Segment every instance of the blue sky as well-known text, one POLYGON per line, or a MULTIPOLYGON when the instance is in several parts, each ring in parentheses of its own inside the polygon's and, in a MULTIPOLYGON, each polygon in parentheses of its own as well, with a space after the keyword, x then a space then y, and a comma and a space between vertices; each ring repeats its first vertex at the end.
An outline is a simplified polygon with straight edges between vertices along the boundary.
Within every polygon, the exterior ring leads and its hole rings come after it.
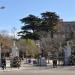
POLYGON ((11 31, 13 27, 17 28, 17 31, 20 30, 21 26, 23 25, 19 20, 24 17, 25 17, 30 14, 33 14, 37 16, 40 16, 40 13, 47 11, 49 11, 56 12, 60 17, 62 19, 65 21, 75 21, 75 0, 0 0, 0 6, 4 5, 6 8, 3 10, 0 9, 0 31, 3 30, 11 31))

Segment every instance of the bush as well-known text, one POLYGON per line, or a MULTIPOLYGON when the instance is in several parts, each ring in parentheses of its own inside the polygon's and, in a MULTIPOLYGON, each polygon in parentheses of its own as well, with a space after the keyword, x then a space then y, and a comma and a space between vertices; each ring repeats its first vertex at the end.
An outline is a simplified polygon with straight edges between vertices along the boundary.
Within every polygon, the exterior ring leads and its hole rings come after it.
POLYGON ((21 63, 21 61, 19 57, 15 57, 12 59, 11 66, 12 67, 20 67, 21 63))

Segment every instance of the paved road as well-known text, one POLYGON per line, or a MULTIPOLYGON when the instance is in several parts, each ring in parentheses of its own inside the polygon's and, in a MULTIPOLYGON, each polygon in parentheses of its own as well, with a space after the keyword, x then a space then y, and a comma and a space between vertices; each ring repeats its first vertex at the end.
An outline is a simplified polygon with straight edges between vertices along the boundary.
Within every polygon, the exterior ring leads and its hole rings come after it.
POLYGON ((0 75, 75 75, 75 72, 73 71, 74 72, 70 71, 63 71, 65 72, 61 71, 49 71, 51 72, 47 71, 14 71, 16 72, 12 71, 8 72, 4 71, 6 72, 1 72, 0 75))
MULTIPOLYGON (((20 69, 16 68, 12 68, 12 69, 8 67, 7 68, 6 70, 1 70, 1 67, 0 70, 0 75, 75 75, 75 66, 69 66, 63 67, 65 66, 60 66, 56 68, 52 68, 52 66, 50 65, 46 67, 37 67, 32 65, 24 64, 23 64, 20 69)), ((9 66, 9 65, 8 64, 8 66, 9 66)))
POLYGON ((42 70, 38 69, 40 70, 21 70, 23 71, 20 70, 16 71, 18 70, 14 71, 16 70, 12 71, 2 71, 1 70, 0 75, 75 75, 75 71, 73 71, 65 70, 67 71, 63 70, 42 70))
POLYGON ((11 68, 7 68, 7 69, 3 71, 4 70, 0 70, 0 75, 75 75, 75 66, 70 66, 62 67, 60 66, 56 68, 53 68, 49 66, 47 67, 37 67, 30 65, 25 64, 25 65, 20 68, 21 69, 16 68, 12 68, 11 70, 11 68))

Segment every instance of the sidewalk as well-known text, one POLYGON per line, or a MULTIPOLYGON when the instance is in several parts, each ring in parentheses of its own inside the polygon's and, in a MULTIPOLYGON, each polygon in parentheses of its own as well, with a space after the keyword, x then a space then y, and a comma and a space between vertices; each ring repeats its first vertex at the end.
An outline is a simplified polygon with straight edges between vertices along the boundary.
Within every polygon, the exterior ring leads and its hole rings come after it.
POLYGON ((49 65, 47 66, 43 66, 39 67, 41 66, 36 66, 29 64, 25 64, 23 60, 21 63, 21 67, 19 69, 17 68, 11 68, 10 65, 10 61, 7 61, 6 69, 4 70, 3 71, 1 67, 0 70, 0 72, 7 71, 13 71, 11 72, 15 71, 19 71, 17 72, 22 71, 72 71, 73 70, 74 71, 75 70, 75 66, 57 66, 57 68, 53 68, 52 65, 47 64, 49 65))
MULTIPOLYGON (((25 64, 25 62, 23 60, 21 63, 21 67, 17 68, 11 68, 10 65, 10 60, 7 60, 6 63, 6 69, 3 70, 6 71, 17 71, 24 70, 28 70, 29 68, 29 70, 34 68, 34 66, 29 64, 25 64)), ((3 71, 1 67, 0 68, 0 72, 3 71)))
POLYGON ((6 60, 6 69, 2 70, 1 66, 0 68, 0 72, 3 71, 18 71, 22 69, 22 67, 18 68, 20 69, 16 68, 11 68, 10 65, 10 60, 6 60))

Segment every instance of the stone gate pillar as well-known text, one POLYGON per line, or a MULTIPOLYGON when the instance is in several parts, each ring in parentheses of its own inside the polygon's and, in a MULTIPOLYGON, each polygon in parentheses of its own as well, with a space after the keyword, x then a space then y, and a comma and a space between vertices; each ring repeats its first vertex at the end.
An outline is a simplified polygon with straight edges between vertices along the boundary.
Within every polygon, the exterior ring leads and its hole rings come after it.
POLYGON ((12 52, 12 57, 14 57, 18 56, 19 58, 19 51, 15 43, 15 41, 13 41, 12 52))
POLYGON ((71 54, 71 50, 70 41, 67 41, 67 44, 64 49, 64 64, 67 65, 71 62, 70 61, 69 62, 71 54))

